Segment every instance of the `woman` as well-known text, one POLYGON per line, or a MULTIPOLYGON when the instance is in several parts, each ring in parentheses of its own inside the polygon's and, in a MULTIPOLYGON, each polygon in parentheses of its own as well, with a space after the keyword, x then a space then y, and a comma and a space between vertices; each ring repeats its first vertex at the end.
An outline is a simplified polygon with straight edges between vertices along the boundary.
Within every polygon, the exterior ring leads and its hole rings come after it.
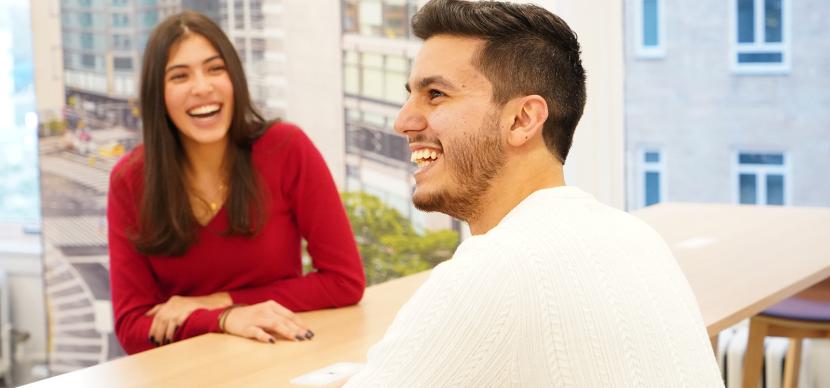
POLYGON ((144 144, 118 163, 111 174, 108 209, 111 282, 116 334, 128 354, 208 332, 222 332, 273 343, 279 337, 294 340, 312 339, 313 333, 293 312, 356 304, 366 287, 362 265, 345 212, 332 179, 319 152, 299 128, 282 122, 267 124, 251 105, 242 65, 232 45, 218 26, 201 14, 187 12, 167 18, 151 33, 144 55, 140 92, 144 144), (303 276, 301 240, 305 238, 315 271, 303 276))

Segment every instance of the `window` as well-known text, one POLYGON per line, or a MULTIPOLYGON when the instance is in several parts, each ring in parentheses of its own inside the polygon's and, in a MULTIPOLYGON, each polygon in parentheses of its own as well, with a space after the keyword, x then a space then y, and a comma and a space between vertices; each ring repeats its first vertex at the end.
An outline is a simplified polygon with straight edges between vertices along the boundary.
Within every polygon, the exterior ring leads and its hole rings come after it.
POLYGON ((118 50, 131 50, 131 39, 129 35, 114 34, 112 38, 112 43, 113 49, 118 50))
POLYGON ((665 2, 662 0, 636 0, 637 7, 636 11, 638 20, 636 37, 638 41, 636 46, 638 56, 644 58, 659 58, 665 56, 665 39, 664 6, 665 2))
POLYGON ((385 163, 395 161, 402 166, 408 166, 410 162, 410 155, 407 138, 392 132, 391 128, 395 118, 368 112, 363 112, 347 109, 346 114, 346 132, 347 149, 349 153, 359 155, 385 163))
POLYGON ((129 18, 128 14, 124 13, 113 13, 112 16, 112 26, 115 27, 128 27, 129 25, 129 18))
POLYGON ((734 37, 733 67, 736 71, 744 73, 766 73, 785 72, 789 68, 787 23, 786 0, 735 0, 735 17, 736 25, 733 31, 734 37))
POLYGON ((781 153, 760 153, 740 152, 737 156, 737 190, 736 194, 737 202, 741 204, 786 205, 789 199, 787 193, 787 175, 786 156, 781 153))
POLYGON ((640 153, 639 157, 640 169, 640 191, 638 205, 644 207, 653 205, 658 203, 665 199, 665 179, 664 164, 661 151, 654 149, 646 149, 640 153))
POLYGON ((417 5, 414 0, 347 0, 343 3, 342 20, 342 28, 344 33, 358 33, 362 35, 390 38, 395 39, 404 38, 410 35, 410 28, 409 23, 417 5))
POLYGON ((404 86, 406 82, 410 63, 407 57, 395 55, 386 55, 374 53, 357 53, 353 51, 344 51, 344 90, 346 94, 358 96, 380 101, 392 103, 396 105, 402 104, 406 101, 407 95, 404 86))
POLYGON ((124 58, 116 57, 114 58, 113 59, 113 66, 115 70, 132 70, 133 68, 133 63, 132 58, 124 58))

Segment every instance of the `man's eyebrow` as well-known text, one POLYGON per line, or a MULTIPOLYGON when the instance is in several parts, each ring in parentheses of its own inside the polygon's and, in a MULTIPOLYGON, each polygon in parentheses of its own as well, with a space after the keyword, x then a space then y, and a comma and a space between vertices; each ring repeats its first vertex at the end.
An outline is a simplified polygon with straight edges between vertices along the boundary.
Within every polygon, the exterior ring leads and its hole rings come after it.
MULTIPOLYGON (((430 76, 421 79, 417 82, 415 89, 422 89, 426 88, 431 85, 436 85, 442 88, 450 90, 456 90, 452 83, 441 76, 430 76)), ((409 83, 405 84, 405 88, 410 94, 412 90, 409 83)))
MULTIPOLYGON (((173 65, 166 68, 165 73, 178 68, 187 68, 188 66, 184 64, 175 64, 177 65, 173 65)), ((216 59, 221 59, 221 56, 217 54, 204 60, 201 64, 205 64, 216 59)))

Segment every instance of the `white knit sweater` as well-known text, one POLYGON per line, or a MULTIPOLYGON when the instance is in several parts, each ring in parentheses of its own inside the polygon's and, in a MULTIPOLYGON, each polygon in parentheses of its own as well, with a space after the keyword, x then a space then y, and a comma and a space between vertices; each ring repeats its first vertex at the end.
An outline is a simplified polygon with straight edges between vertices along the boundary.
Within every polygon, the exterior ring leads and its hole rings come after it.
POLYGON ((451 260, 437 266, 426 282, 401 309, 382 340, 369 350, 367 366, 347 383, 347 387, 718 387, 724 386, 695 299, 686 280, 667 245, 651 227, 632 216, 602 204, 574 186, 539 190, 524 200, 488 233, 465 240, 451 260))

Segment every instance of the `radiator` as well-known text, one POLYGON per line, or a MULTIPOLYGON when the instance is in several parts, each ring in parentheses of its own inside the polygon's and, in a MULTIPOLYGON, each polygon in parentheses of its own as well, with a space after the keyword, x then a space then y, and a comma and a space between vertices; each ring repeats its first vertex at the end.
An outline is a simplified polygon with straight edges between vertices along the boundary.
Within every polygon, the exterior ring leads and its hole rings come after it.
MULTIPOLYGON (((724 379, 726 388, 741 388, 743 380, 743 361, 747 343, 748 331, 748 326, 744 323, 721 332, 718 345, 718 361, 722 375, 724 379)), ((788 338, 766 337, 762 371, 762 377, 758 388, 783 388, 784 364, 789 343, 788 338)), ((809 363, 809 354, 810 340, 804 340, 798 388, 812 388, 816 387, 808 367, 809 363)))

